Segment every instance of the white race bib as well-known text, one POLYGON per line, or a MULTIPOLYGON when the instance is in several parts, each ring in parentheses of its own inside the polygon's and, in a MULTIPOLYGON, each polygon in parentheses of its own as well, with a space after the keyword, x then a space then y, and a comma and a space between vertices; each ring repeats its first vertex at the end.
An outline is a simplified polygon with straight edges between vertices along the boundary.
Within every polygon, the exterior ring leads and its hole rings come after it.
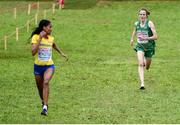
POLYGON ((49 61, 51 59, 52 53, 52 48, 40 48, 38 52, 38 60, 41 61, 49 61))
POLYGON ((148 40, 143 40, 140 38, 144 37, 148 37, 148 34, 143 32, 139 32, 138 34, 137 32, 137 42, 140 43, 148 43, 148 40))

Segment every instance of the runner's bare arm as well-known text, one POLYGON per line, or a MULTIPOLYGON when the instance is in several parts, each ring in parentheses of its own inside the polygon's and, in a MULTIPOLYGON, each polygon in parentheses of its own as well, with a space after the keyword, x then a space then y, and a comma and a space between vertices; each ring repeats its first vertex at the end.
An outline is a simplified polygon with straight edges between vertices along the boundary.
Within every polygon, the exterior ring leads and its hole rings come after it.
POLYGON ((41 31, 39 35, 39 40, 38 38, 37 43, 33 43, 32 46, 32 55, 34 56, 38 51, 40 43, 43 37, 47 35, 48 34, 44 31, 41 31))
POLYGON ((32 54, 33 56, 37 53, 39 48, 40 42, 42 39, 43 38, 39 38, 36 44, 33 43, 32 46, 32 54))
POLYGON ((57 47, 59 46, 54 42, 53 44, 53 48, 60 54, 67 59, 65 60, 69 60, 68 59, 67 55, 63 53, 63 51, 59 48, 61 47, 57 47))
POLYGON ((156 30, 154 25, 152 21, 149 21, 149 27, 151 28, 153 35, 154 36, 149 37, 148 40, 157 40, 158 37, 157 36, 156 30))
POLYGON ((134 27, 131 38, 130 43, 131 46, 133 46, 135 34, 136 34, 136 28, 134 27))

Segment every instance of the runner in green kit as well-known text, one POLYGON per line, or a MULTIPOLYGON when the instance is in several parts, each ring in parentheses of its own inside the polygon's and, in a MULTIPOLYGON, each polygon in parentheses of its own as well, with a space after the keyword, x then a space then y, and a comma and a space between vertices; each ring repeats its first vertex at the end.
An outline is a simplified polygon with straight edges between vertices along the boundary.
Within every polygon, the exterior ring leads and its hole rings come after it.
POLYGON ((145 89, 144 84, 144 68, 149 69, 151 63, 151 59, 152 57, 155 53, 155 40, 157 40, 157 34, 155 28, 155 27, 152 21, 148 20, 148 15, 150 15, 150 13, 147 9, 143 8, 139 10, 139 21, 135 22, 135 24, 131 39, 130 44, 132 46, 133 46, 135 34, 137 37, 137 43, 134 49, 137 53, 138 63, 139 63, 138 70, 141 83, 141 85, 140 89, 145 89))

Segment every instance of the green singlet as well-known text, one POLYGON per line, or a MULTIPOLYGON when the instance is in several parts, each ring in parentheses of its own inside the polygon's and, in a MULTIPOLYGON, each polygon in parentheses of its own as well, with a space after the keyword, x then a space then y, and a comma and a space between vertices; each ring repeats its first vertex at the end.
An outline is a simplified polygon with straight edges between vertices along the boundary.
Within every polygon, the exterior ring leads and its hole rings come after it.
POLYGON ((154 40, 141 40, 140 37, 142 36, 149 37, 153 36, 152 30, 151 29, 148 24, 149 24, 149 20, 148 19, 145 23, 144 27, 141 27, 140 22, 141 21, 137 21, 135 24, 136 30, 137 40, 137 44, 136 44, 134 49, 136 52, 139 51, 143 51, 145 53, 145 57, 147 58, 151 58, 155 53, 155 45, 156 47, 155 42, 154 40))

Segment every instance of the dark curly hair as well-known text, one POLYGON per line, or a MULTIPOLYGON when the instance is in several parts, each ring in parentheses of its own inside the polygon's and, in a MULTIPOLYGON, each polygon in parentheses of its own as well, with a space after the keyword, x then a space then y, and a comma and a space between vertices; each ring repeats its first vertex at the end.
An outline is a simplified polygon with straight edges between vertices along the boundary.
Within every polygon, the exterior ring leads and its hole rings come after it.
POLYGON ((40 33, 43 29, 43 27, 45 27, 51 24, 52 23, 48 20, 44 20, 44 19, 40 21, 38 27, 36 27, 34 31, 32 33, 30 38, 33 38, 31 37, 35 34, 40 34, 40 33))

